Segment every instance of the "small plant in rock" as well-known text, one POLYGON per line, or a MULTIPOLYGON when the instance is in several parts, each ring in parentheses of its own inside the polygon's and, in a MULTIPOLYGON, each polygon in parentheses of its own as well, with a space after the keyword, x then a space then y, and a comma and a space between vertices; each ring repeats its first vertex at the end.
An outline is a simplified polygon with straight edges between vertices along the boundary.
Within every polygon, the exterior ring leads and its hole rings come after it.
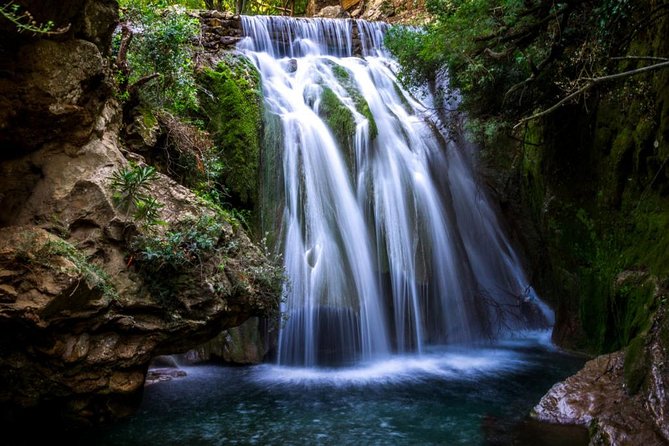
POLYGON ((37 253, 37 257, 43 265, 53 267, 50 260, 58 256, 63 257, 72 262, 75 266, 72 272, 81 273, 84 279, 91 287, 99 289, 105 298, 110 299, 118 299, 118 293, 108 273, 98 266, 90 262, 84 254, 71 244, 63 240, 49 240, 37 253))
POLYGON ((127 213, 131 212, 134 219, 148 226, 154 225, 159 222, 159 211, 163 206, 159 201, 150 195, 150 186, 156 177, 156 171, 154 167, 150 166, 141 166, 131 163, 128 166, 114 172, 111 177, 111 187, 113 191, 113 201, 121 210, 127 213))
POLYGON ((35 35, 52 35, 63 34, 69 30, 70 24, 64 27, 56 28, 53 21, 49 21, 42 23, 38 23, 29 10, 22 10, 20 5, 11 1, 0 6, 0 15, 12 23, 15 27, 18 33, 26 32, 35 35))
POLYGON ((150 234, 137 236, 133 244, 142 268, 151 272, 167 271, 179 272, 185 269, 202 263, 205 255, 212 252, 217 246, 224 226, 216 217, 205 215, 196 218, 188 218, 176 223, 168 230, 160 234, 150 234))
POLYGON ((98 289, 107 300, 118 299, 118 293, 109 274, 99 266, 91 262, 87 256, 73 245, 61 239, 53 238, 44 239, 35 232, 25 231, 21 236, 17 245, 13 261, 17 265, 22 265, 30 268, 39 266, 50 269, 53 274, 64 273, 78 275, 93 289, 98 289), (67 259, 72 266, 63 263, 59 258, 67 259))

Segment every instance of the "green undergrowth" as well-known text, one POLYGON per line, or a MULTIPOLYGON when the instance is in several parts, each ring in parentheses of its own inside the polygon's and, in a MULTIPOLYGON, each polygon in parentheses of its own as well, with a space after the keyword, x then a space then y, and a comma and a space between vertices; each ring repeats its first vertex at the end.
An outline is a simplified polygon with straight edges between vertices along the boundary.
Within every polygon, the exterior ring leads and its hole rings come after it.
POLYGON ((167 312, 173 314, 181 309, 183 299, 179 298, 189 294, 201 292, 202 284, 207 283, 210 288, 208 292, 224 294, 247 293, 251 289, 269 302, 277 302, 276 307, 272 304, 267 306, 268 316, 275 317, 284 277, 279 259, 273 259, 266 250, 262 256, 245 266, 242 274, 234 273, 245 279, 238 283, 233 283, 233 289, 228 288, 229 281, 226 275, 229 261, 240 256, 240 240, 234 235, 235 227, 230 228, 229 224, 238 225, 237 218, 224 211, 223 212, 186 217, 173 223, 163 231, 146 232, 136 236, 132 242, 132 261, 145 280, 148 290, 167 312))
POLYGON ((66 273, 81 275, 90 288, 99 290, 104 298, 111 300, 118 299, 118 293, 108 273, 92 262, 79 250, 73 245, 62 239, 50 239, 38 248, 36 244, 36 238, 34 234, 28 234, 17 251, 17 262, 34 263, 48 268, 57 270, 63 268, 62 263, 58 262, 58 258, 65 258, 74 266, 65 268, 66 273))
POLYGON ((131 260, 145 279, 149 292, 168 311, 179 310, 179 295, 189 289, 195 289, 203 271, 202 267, 222 246, 225 223, 219 216, 203 215, 197 217, 190 216, 171 224, 165 231, 151 231, 139 234, 131 242, 131 260))

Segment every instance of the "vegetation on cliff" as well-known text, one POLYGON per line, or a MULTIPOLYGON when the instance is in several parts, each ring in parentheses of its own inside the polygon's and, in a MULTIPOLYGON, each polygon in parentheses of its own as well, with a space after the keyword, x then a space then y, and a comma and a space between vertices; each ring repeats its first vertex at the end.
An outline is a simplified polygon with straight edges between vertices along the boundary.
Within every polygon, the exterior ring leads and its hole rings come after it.
POLYGON ((119 17, 117 0, 66 0, 56 3, 15 0, 16 7, 1 5, 0 164, 0 330, 4 333, 0 347, 0 419, 11 425, 3 438, 11 444, 17 431, 30 444, 32 432, 24 427, 38 422, 48 434, 72 425, 107 422, 130 415, 140 402, 147 367, 153 355, 186 351, 254 316, 277 319, 282 282, 282 268, 273 262, 246 235, 224 193, 227 187, 215 173, 220 150, 210 135, 199 104, 195 47, 201 23, 181 8, 166 7, 167 2, 123 2, 122 30, 112 39, 119 17), (15 23, 31 18, 26 28, 15 23))
POLYGON ((524 220, 525 244, 529 253, 549 253, 533 267, 536 281, 558 309, 557 339, 566 344, 594 351, 610 351, 624 346, 647 328, 658 302, 649 302, 643 285, 616 286, 620 274, 628 270, 644 271, 663 280, 669 277, 668 184, 666 125, 667 110, 668 48, 660 36, 666 35, 669 10, 667 2, 631 2, 623 0, 544 2, 434 0, 426 4, 437 19, 422 32, 396 28, 386 41, 403 64, 405 82, 436 82, 438 73, 448 71, 451 91, 442 91, 444 101, 454 89, 462 94, 461 108, 470 116, 469 133, 483 145, 482 159, 497 171, 496 189, 506 196, 506 209, 516 221, 524 220), (521 209, 521 201, 530 208, 521 209))
POLYGON ((262 102, 259 76, 252 64, 242 56, 229 54, 211 60, 205 57, 196 64, 197 54, 203 50, 197 46, 199 21, 182 7, 166 6, 169 2, 157 1, 129 0, 122 3, 124 13, 121 30, 115 37, 115 63, 120 96, 124 101, 125 139, 132 150, 140 153, 154 166, 196 192, 214 206, 226 208, 237 216, 248 229, 252 228, 252 213, 257 199, 257 184, 262 128, 262 102))

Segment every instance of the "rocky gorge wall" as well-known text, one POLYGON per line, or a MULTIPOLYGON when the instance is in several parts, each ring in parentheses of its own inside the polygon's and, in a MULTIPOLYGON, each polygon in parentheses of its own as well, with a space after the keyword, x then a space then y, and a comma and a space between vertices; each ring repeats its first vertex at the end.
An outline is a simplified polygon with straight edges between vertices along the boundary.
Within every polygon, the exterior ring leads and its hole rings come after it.
POLYGON ((30 11, 39 24, 51 20, 66 31, 47 37, 18 32, 12 23, 0 21, 0 422, 11 445, 12 435, 28 424, 40 424, 40 430, 24 430, 22 435, 45 435, 69 426, 93 425, 121 418, 133 412, 140 400, 149 361, 156 355, 185 352, 252 317, 276 313, 280 293, 264 274, 269 262, 238 225, 225 219, 190 191, 161 173, 155 173, 143 192, 160 202, 158 219, 163 223, 149 231, 119 204, 112 183, 114 174, 145 166, 143 156, 128 151, 119 135, 122 122, 120 105, 113 97, 108 58, 112 32, 118 19, 115 0, 68 0, 57 4, 26 0, 14 3, 30 11), (161 264, 149 273, 135 255, 137 240, 159 240, 186 227, 195 229, 203 254, 168 268, 161 264), (169 289, 154 286, 165 279, 169 289))
MULTIPOLYGON (((591 361, 581 373, 555 386, 535 409, 535 416, 545 421, 583 424, 591 428, 592 444, 667 444, 666 390, 669 376, 665 363, 669 341, 664 335, 667 324, 666 311, 669 277, 669 69, 638 76, 602 86, 586 99, 587 105, 567 105, 542 120, 528 123, 521 135, 521 143, 511 139, 496 141, 484 155, 491 168, 489 177, 520 245, 524 248, 532 283, 557 311, 553 340, 565 348, 597 354, 617 352, 591 361)), ((645 28, 634 30, 625 54, 615 70, 620 72, 634 68, 634 58, 666 58, 669 52, 665 36, 669 30, 667 15, 658 14, 645 28)), ((644 11, 653 10, 651 3, 644 11)))

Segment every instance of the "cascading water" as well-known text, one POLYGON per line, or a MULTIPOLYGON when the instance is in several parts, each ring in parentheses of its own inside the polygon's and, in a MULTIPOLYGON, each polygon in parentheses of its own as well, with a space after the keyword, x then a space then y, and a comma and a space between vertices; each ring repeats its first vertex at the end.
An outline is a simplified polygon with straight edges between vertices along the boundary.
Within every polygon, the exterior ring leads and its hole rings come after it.
POLYGON ((273 17, 241 17, 245 38, 238 47, 253 60, 261 75, 267 115, 267 128, 278 122, 278 131, 266 138, 265 158, 279 160, 278 171, 267 172, 266 183, 280 177, 282 191, 272 191, 283 201, 283 212, 275 226, 280 228, 287 281, 285 309, 287 320, 279 335, 278 359, 280 364, 308 366, 376 359, 394 352, 420 351, 427 344, 471 341, 521 329, 545 326, 550 315, 535 297, 510 246, 499 226, 493 209, 475 181, 466 152, 435 130, 440 127, 426 117, 426 107, 405 91, 394 76, 392 59, 383 51, 382 42, 387 25, 362 21, 273 17))

